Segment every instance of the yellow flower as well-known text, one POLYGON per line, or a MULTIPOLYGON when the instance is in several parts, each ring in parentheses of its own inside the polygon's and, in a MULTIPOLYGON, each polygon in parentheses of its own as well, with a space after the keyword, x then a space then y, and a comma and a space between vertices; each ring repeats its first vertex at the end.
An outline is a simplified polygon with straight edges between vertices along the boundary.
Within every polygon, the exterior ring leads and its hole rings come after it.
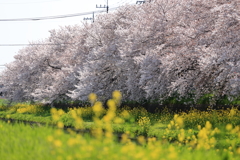
POLYGON ((232 124, 228 124, 227 123, 226 128, 228 131, 232 130, 233 126, 232 128, 232 124))
POLYGON ((184 123, 183 118, 181 117, 177 117, 176 120, 176 124, 178 124, 178 126, 182 128, 184 123))
POLYGON ((123 118, 127 119, 128 117, 129 119, 130 115, 128 111, 126 110, 124 110, 121 114, 123 118))
POLYGON ((121 137, 121 143, 127 143, 128 141, 128 135, 126 134, 122 134, 121 137))
POLYGON ((64 128, 64 126, 63 122, 58 122, 57 124, 58 128, 62 128, 60 129, 64 128))
POLYGON ((121 92, 117 90, 116 90, 112 93, 112 97, 115 102, 117 106, 119 106, 122 98, 121 92))
POLYGON ((107 101, 107 104, 109 108, 109 110, 114 111, 116 111, 116 105, 114 100, 112 99, 111 99, 107 101))
POLYGON ((61 116, 66 113, 61 109, 58 110, 58 115, 61 116))
POLYGON ((229 116, 231 116, 231 117, 235 115, 236 113, 236 109, 232 108, 230 111, 229 116))
POLYGON ((211 144, 215 145, 216 143, 216 139, 213 137, 212 137, 209 142, 211 144))
POLYGON ((124 120, 123 119, 119 117, 115 117, 114 119, 114 123, 119 124, 123 124, 124 122, 124 120))
POLYGON ((94 110, 95 114, 99 114, 103 109, 102 104, 103 103, 98 101, 94 104, 93 108, 93 112, 94 110))
POLYGON ((50 114, 56 114, 57 113, 57 109, 55 108, 51 108, 50 112, 52 113, 50 114))
POLYGON ((194 130, 190 129, 189 128, 188 133, 192 133, 192 131, 194 130))
POLYGON ((112 97, 115 99, 121 100, 122 98, 121 92, 117 90, 116 90, 112 93, 112 97))
POLYGON ((89 94, 88 98, 90 102, 92 105, 96 102, 97 98, 97 95, 94 93, 90 93, 92 94, 89 94))
POLYGON ((54 142, 54 146, 59 147, 63 146, 62 145, 62 142, 59 140, 55 140, 54 142))
POLYGON ((203 139, 207 139, 208 137, 206 128, 203 128, 203 129, 199 131, 198 136, 199 138, 203 139))
POLYGON ((182 128, 180 134, 178 134, 178 139, 181 143, 185 138, 185 134, 183 129, 182 128))
POLYGON ((143 137, 145 136, 139 136, 137 139, 140 144, 145 144, 146 142, 145 138, 143 137))
POLYGON ((212 127, 211 123, 208 121, 207 121, 205 126, 207 130, 210 130, 212 127))
POLYGON ((201 129, 201 125, 199 125, 197 126, 200 131, 201 129))
POLYGON ((149 127, 151 123, 149 117, 141 117, 138 121, 139 126, 144 127, 149 127))
POLYGON ((70 138, 67 143, 69 145, 67 146, 72 146, 76 144, 76 139, 72 138, 70 138))
POLYGON ((47 139, 50 143, 51 142, 54 140, 53 136, 48 136, 47 139))
POLYGON ((239 154, 240 154, 240 146, 238 149, 237 147, 236 153, 239 154))

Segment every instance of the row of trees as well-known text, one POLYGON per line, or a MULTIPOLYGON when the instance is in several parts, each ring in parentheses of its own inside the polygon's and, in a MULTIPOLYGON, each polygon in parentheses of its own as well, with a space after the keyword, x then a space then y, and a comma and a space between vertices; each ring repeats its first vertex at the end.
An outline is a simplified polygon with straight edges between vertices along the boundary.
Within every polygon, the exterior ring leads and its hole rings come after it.
POLYGON ((109 98, 112 92, 117 89, 123 93, 123 97, 130 100, 151 99, 163 99, 176 94, 181 97, 193 96, 195 100, 205 94, 212 93, 216 99, 222 96, 234 97, 239 95, 240 91, 240 5, 238 0, 194 0, 190 1, 182 0, 156 0, 140 5, 127 5, 109 14, 99 15, 93 24, 84 23, 80 25, 62 27, 59 29, 50 31, 51 35, 44 40, 33 43, 54 44, 52 45, 30 45, 20 50, 14 61, 7 65, 7 69, 2 73, 0 83, 4 84, 2 91, 9 100, 20 101, 32 100, 47 103, 66 98, 86 100, 88 94, 93 92, 103 99, 109 98))

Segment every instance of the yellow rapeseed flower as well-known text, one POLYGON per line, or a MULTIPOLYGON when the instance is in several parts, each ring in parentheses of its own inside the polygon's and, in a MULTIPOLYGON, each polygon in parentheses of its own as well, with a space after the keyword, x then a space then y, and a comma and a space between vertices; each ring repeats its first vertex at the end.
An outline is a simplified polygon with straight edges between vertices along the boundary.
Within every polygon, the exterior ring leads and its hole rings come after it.
POLYGON ((201 125, 199 125, 197 126, 198 130, 201 130, 201 125))
POLYGON ((76 112, 73 110, 72 111, 71 109, 70 114, 72 117, 72 118, 76 119, 78 117, 76 112))
POLYGON ((180 142, 184 142, 183 141, 185 138, 185 132, 182 128, 179 135, 178 133, 178 139, 180 142))
POLYGON ((124 133, 124 134, 121 135, 121 143, 127 143, 129 139, 128 140, 128 135, 124 133))
POLYGON ((102 110, 103 110, 102 103, 103 102, 98 101, 94 104, 93 109, 94 113, 98 115, 99 115, 102 110))
POLYGON ((60 140, 56 140, 53 142, 55 147, 61 147, 62 146, 62 142, 60 140))
POLYGON ((114 111, 116 111, 116 104, 114 100, 112 99, 111 99, 107 101, 107 104, 109 108, 109 110, 114 111))
POLYGON ((51 108, 50 112, 52 113, 50 114, 56 114, 57 113, 57 109, 55 108, 51 108))
POLYGON ((67 141, 68 146, 72 146, 76 144, 76 139, 72 138, 68 139, 68 143, 67 141))
POLYGON ((207 121, 205 126, 207 130, 210 130, 212 127, 211 123, 208 121, 207 121))
POLYGON ((229 116, 231 116, 231 117, 235 115, 236 113, 236 109, 232 108, 230 111, 229 116))
POLYGON ((227 124, 226 126, 226 130, 230 131, 230 129, 231 131, 233 127, 232 124, 227 124))
POLYGON ((63 122, 58 122, 57 124, 58 128, 62 129, 63 127, 64 129, 64 125, 63 122))
POLYGON ((128 111, 127 110, 123 110, 125 111, 122 111, 121 116, 126 119, 130 117, 130 115, 128 111))
POLYGON ((179 127, 182 128, 184 123, 183 118, 181 117, 177 117, 176 120, 176 125, 177 123, 179 127))
POLYGON ((208 134, 206 128, 204 127, 203 129, 199 131, 198 136, 198 138, 205 139, 206 139, 208 138, 208 134))
POLYGON ((102 128, 95 128, 91 130, 92 135, 95 137, 100 139, 101 137, 102 139, 103 132, 102 128))
POLYGON ((65 112, 61 109, 58 110, 58 115, 61 116, 65 114, 65 112))
POLYGON ((94 93, 90 93, 92 94, 89 94, 88 98, 90 102, 92 105, 96 102, 97 98, 97 95, 94 93))
POLYGON ((125 121, 123 119, 119 117, 115 117, 113 121, 115 122, 113 123, 119 124, 123 124, 125 121))
POLYGON ((236 151, 237 154, 240 154, 240 147, 238 147, 236 151))
POLYGON ((120 91, 116 90, 112 93, 112 97, 115 99, 121 100, 122 99, 122 95, 120 91))
POLYGON ((50 143, 51 142, 54 140, 53 136, 48 136, 47 139, 50 143))
POLYGON ((213 145, 214 145, 216 144, 216 140, 213 136, 211 139, 210 137, 209 143, 213 145))
POLYGON ((63 130, 62 129, 58 129, 55 131, 55 135, 60 136, 63 134, 63 130))
POLYGON ((137 139, 140 144, 145 144, 146 142, 145 137, 143 136, 138 136, 138 138, 137 139))

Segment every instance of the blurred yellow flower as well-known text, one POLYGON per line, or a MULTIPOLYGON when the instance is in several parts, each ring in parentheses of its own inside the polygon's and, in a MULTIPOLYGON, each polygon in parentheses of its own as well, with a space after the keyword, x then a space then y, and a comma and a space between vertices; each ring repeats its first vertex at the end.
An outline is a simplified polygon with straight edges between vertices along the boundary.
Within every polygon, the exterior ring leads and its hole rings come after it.
POLYGON ((226 126, 226 130, 230 131, 230 129, 231 131, 233 127, 232 124, 227 124, 226 126))
POLYGON ((58 122, 57 124, 58 128, 62 128, 60 129, 64 128, 64 126, 63 122, 58 122))
POLYGON ((102 102, 98 101, 94 104, 93 109, 93 110, 95 114, 99 114, 103 109, 102 104, 102 102))
POLYGON ((60 140, 56 140, 52 143, 54 143, 54 146, 59 147, 63 146, 62 145, 62 142, 60 140))
POLYGON ((92 105, 96 102, 97 98, 97 95, 94 93, 90 93, 88 97, 89 100, 92 105))

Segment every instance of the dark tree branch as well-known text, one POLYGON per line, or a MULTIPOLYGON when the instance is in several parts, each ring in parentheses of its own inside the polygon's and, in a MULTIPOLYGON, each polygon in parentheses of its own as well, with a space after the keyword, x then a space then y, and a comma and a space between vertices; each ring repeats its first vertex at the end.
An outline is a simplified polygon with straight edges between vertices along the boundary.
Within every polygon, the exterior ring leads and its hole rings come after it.
POLYGON ((49 59, 46 59, 48 66, 54 69, 58 69, 61 70, 61 67, 51 65, 49 61, 49 59))

